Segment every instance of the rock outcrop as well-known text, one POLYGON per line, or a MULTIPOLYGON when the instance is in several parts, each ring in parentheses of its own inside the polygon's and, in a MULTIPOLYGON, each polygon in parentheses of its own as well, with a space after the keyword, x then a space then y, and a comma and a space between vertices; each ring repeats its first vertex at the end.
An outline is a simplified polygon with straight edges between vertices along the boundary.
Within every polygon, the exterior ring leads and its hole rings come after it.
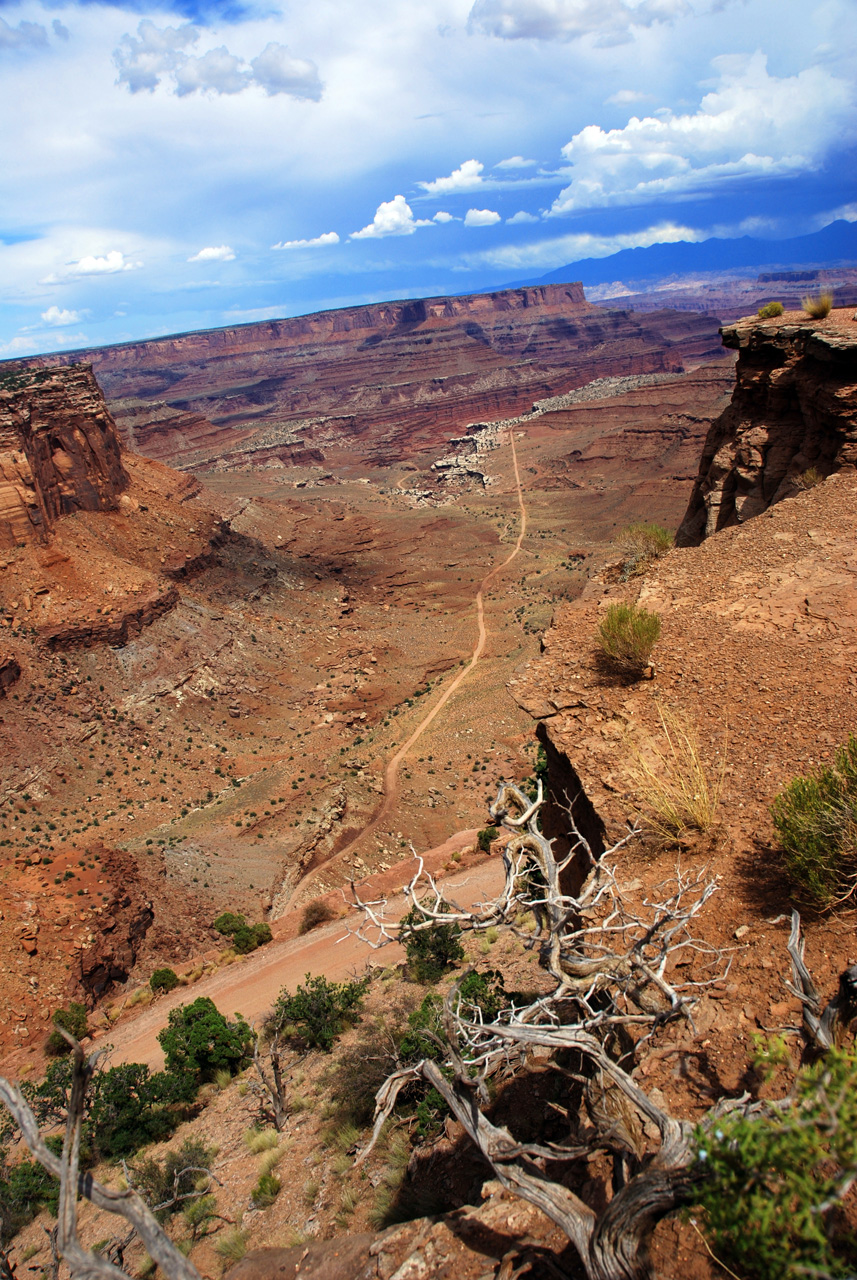
POLYGON ((691 499, 676 540, 679 546, 695 545, 716 531, 743 522, 806 485, 805 473, 814 471, 813 480, 857 463, 857 326, 849 314, 839 311, 822 321, 792 314, 772 320, 747 319, 721 329, 724 346, 738 350, 737 380, 731 404, 713 424, 708 433, 691 499))
POLYGON ((0 550, 34 542, 42 542, 61 516, 80 511, 116 510, 119 497, 129 482, 122 464, 117 430, 89 365, 74 365, 56 370, 24 370, 0 375, 0 550))
POLYGON ((638 316, 626 310, 607 310, 586 303, 580 283, 514 289, 490 294, 380 304, 35 359, 30 365, 89 359, 133 446, 149 456, 196 469, 240 462, 289 466, 364 460, 388 463, 430 448, 436 452, 471 422, 509 417, 529 410, 535 401, 575 389, 597 378, 670 372, 723 356, 714 318, 664 311, 638 316))

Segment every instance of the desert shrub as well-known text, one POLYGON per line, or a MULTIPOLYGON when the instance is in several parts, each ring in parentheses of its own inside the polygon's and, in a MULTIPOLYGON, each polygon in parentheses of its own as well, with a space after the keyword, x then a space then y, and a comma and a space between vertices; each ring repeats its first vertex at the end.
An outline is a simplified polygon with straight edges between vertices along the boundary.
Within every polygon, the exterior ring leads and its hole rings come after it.
POLYGON ((841 1196, 857 1175, 857 1056, 853 1050, 830 1050, 825 1059, 801 1074, 786 1106, 759 1114, 725 1116, 713 1133, 697 1134, 699 1157, 706 1175, 700 1194, 717 1256, 753 1280, 793 1280, 807 1276, 841 1277, 853 1275, 855 1240, 837 1212, 841 1196))
POLYGON ((30 1222, 42 1208, 46 1208, 52 1215, 56 1217, 59 1197, 59 1183, 35 1160, 23 1160, 13 1166, 0 1177, 0 1244, 6 1244, 13 1236, 30 1222))
MULTIPOLYGON (((431 923, 422 928, 417 927, 427 919, 418 908, 414 907, 403 917, 400 937, 406 953, 408 967, 415 980, 422 983, 436 983, 445 972, 463 959, 465 954, 460 942, 461 930, 457 923, 431 923)), ((435 908, 441 912, 449 910, 448 904, 442 901, 435 908)))
POLYGON ((331 906, 322 899, 316 899, 307 904, 302 914, 299 929, 301 935, 308 933, 317 927, 334 919, 336 914, 331 906))
POLYGON ((812 318, 824 319, 829 315, 833 305, 833 296, 831 292, 824 290, 815 296, 807 296, 802 299, 801 305, 804 311, 812 318))
POLYGON ((639 676, 649 664, 652 651, 661 633, 661 621, 658 613, 650 612, 632 603, 616 603, 610 605, 598 628, 597 641, 608 662, 613 666, 631 675, 639 676))
POLYGON ((49 1034, 46 1044, 46 1050, 53 1055, 64 1055, 70 1053, 70 1046, 57 1028, 62 1028, 79 1040, 85 1037, 87 1033, 87 1010, 83 1004, 76 1002, 70 1002, 69 1007, 56 1010, 52 1016, 52 1020, 55 1029, 49 1034))
POLYGON ((207 1146, 202 1139, 190 1137, 184 1140, 178 1148, 167 1152, 162 1160, 149 1156, 131 1166, 130 1182, 162 1222, 183 1207, 178 1198, 205 1188, 209 1181, 208 1172, 217 1153, 216 1148, 207 1146))
POLYGON ((758 318, 763 319, 774 318, 783 315, 784 311, 784 307, 782 303, 778 301, 772 301, 759 308, 758 313, 758 318))
POLYGON ((793 779, 774 800, 772 813, 775 829, 785 852, 788 870, 797 884, 817 905, 824 906, 853 892, 857 878, 857 736, 851 734, 846 744, 836 750, 834 763, 793 779))
POLYGON ((165 1054, 167 1071, 181 1077, 189 1077, 197 1083, 213 1079, 215 1072, 224 1068, 234 1075, 246 1064, 252 1052, 253 1032, 241 1015, 236 1015, 236 1021, 229 1022, 209 997, 199 997, 190 1004, 171 1010, 168 1016, 168 1025, 157 1036, 165 1054))
POLYGON ((91 1089, 89 1114, 84 1133, 84 1139, 93 1154, 105 1158, 116 1158, 130 1155, 146 1144, 166 1139, 187 1115, 187 1109, 194 1091, 192 1079, 165 1072, 151 1073, 147 1065, 136 1063, 118 1065, 96 1076, 91 1089))
POLYGON ((264 922, 248 926, 244 915, 227 912, 220 915, 213 923, 213 927, 222 934, 231 938, 233 949, 240 954, 247 954, 272 940, 272 933, 269 925, 264 922))
POLYGON ((625 580, 643 573, 648 565, 671 549, 674 543, 674 535, 665 528, 655 523, 638 522, 629 526, 619 534, 616 540, 623 557, 620 576, 625 580))
POLYGON ((245 1234, 239 1227, 235 1227, 223 1233, 214 1244, 214 1250, 218 1254, 225 1264, 240 1262, 245 1255, 247 1246, 247 1239, 245 1234))
POLYGON ((267 1208, 273 1203, 282 1188, 281 1178, 275 1173, 269 1171, 261 1174, 251 1193, 251 1199, 256 1208, 267 1208))
POLYGON ((630 762, 628 770, 646 824, 665 840, 677 839, 689 830, 708 831, 714 823, 722 789, 727 758, 725 743, 718 765, 706 760, 695 725, 686 715, 662 706, 658 709, 664 743, 628 738, 627 746, 630 762))
POLYGON ((795 482, 798 488, 806 490, 814 487, 823 482, 825 476, 814 466, 809 468, 795 477, 795 482))
POLYGON ((491 826, 479 830, 477 837, 477 843, 480 850, 484 852, 489 852, 492 841, 498 837, 499 833, 498 828, 491 826))
POLYGON ((150 988, 154 992, 160 991, 169 992, 179 985, 179 980, 177 974, 170 968, 166 967, 155 970, 152 974, 149 981, 150 988))
POLYGON ((313 978, 307 973, 304 985, 298 987, 294 995, 284 988, 278 997, 266 1025, 269 1034, 292 1034, 304 1041, 306 1045, 328 1051, 349 1022, 357 1017, 368 986, 368 978, 344 983, 329 982, 323 974, 313 978))

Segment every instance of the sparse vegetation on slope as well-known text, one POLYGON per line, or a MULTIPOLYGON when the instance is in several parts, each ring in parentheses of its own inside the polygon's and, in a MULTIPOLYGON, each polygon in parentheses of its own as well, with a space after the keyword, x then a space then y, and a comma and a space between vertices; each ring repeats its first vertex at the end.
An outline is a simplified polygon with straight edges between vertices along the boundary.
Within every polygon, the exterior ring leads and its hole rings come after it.
POLYGON ((774 801, 772 812, 775 828, 786 854, 786 865, 800 891, 819 906, 828 906, 834 901, 849 897, 857 886, 857 736, 851 735, 846 744, 837 749, 834 762, 793 780, 774 801))
POLYGON ((661 621, 658 614, 647 610, 633 603, 615 603, 610 605, 599 626, 596 638, 607 663, 619 671, 638 679, 650 664, 652 652, 661 632, 661 621))

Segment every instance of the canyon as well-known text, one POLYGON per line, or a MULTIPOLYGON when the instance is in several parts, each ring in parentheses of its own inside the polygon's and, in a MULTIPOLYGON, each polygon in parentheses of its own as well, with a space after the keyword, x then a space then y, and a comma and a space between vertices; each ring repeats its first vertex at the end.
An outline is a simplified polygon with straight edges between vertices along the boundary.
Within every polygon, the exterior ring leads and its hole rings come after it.
MULTIPOLYGON (((467 899, 492 890, 499 860, 475 847, 498 778, 530 778, 542 749, 550 787, 545 831, 563 833, 571 802, 596 847, 614 841, 641 810, 625 744, 657 740, 664 705, 691 719, 724 783, 720 822, 679 845, 683 866, 715 865, 719 908, 702 927, 706 945, 736 951, 729 977, 704 997, 695 1027, 660 1031, 640 1075, 686 1117, 699 1116, 717 1090, 740 1091, 754 1034, 800 1014, 781 988, 788 896, 768 810, 787 779, 828 760, 847 735, 856 679, 853 545, 856 323, 842 309, 819 321, 796 313, 723 326, 722 343, 712 317, 600 310, 564 284, 468 298, 382 305, 24 362, 4 374, 3 511, 9 511, 0 567, 0 878, 7 908, 0 916, 0 968, 8 995, 0 1032, 7 1070, 34 1071, 53 1010, 71 995, 87 1001, 97 1043, 111 1043, 119 1061, 160 1062, 154 1033, 189 987, 256 1017, 279 983, 313 971, 344 978, 360 961, 348 887, 397 901, 418 852, 450 891, 467 899), (632 684, 603 672, 593 638, 607 605, 631 598, 664 618, 651 679, 632 684), (616 535, 636 520, 680 528, 680 546, 636 577, 623 571, 616 535), (273 943, 243 964, 226 962, 211 921, 224 908, 271 920, 273 943), (185 986, 139 1013, 152 968, 173 963, 185 986), (322 898, 336 919, 306 939, 298 937, 303 906, 322 898)), ((407 1180, 444 1186, 437 1213, 374 1241, 368 1198, 356 1172, 336 1172, 319 1108, 294 1109, 288 1141, 290 1167, 321 1169, 310 1214, 298 1176, 266 1211, 248 1211, 254 1245, 278 1244, 310 1222, 311 1245, 249 1260, 244 1269, 325 1267, 333 1280, 376 1257, 419 1257, 458 1274, 483 1275, 462 1237, 507 1226, 562 1249, 552 1226, 487 1181, 455 1123, 409 1160, 407 1180)), ((254 1099, 231 1084, 194 1123, 223 1143, 229 1204, 247 1203, 256 1169, 242 1146, 254 1099)), ((812 923, 808 954, 821 988, 833 988, 850 927, 848 909, 812 923)), ((647 839, 625 861, 629 894, 653 896, 675 869, 676 850, 647 839)), ((716 1274, 686 1222, 659 1227, 654 1253, 696 1280, 716 1274)), ((396 952, 372 1004, 372 1020, 395 1014, 396 952)), ((526 945, 484 950, 524 983, 526 945)), ((325 1097, 327 1065, 309 1062, 310 1088, 325 1097)), ((205 1241, 193 1246, 198 1266, 218 1265, 205 1241)), ((105 1232, 94 1216, 85 1226, 93 1241, 105 1232)))

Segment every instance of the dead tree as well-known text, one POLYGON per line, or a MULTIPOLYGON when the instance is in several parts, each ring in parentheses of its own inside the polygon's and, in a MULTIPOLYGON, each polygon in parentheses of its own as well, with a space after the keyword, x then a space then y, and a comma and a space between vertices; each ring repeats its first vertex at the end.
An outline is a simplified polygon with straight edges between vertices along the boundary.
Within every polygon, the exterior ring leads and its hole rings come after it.
MULTIPOLYGON (((505 882, 499 897, 470 911, 456 906, 421 866, 407 890, 411 906, 409 930, 456 922, 464 932, 504 926, 535 950, 553 988, 524 1007, 509 1006, 494 1022, 485 1023, 477 1006, 464 1003, 455 983, 444 1004, 446 1063, 424 1060, 391 1076, 378 1093, 375 1132, 359 1159, 369 1154, 403 1087, 419 1077, 437 1089, 505 1187, 542 1209, 571 1239, 591 1280, 650 1280, 649 1242, 655 1226, 663 1217, 689 1201, 700 1173, 690 1122, 674 1118, 642 1090, 632 1075, 639 1049, 661 1026, 676 1020, 690 1020, 700 993, 729 970, 725 955, 693 934, 692 923, 717 886, 703 874, 679 873, 634 910, 619 885, 611 858, 637 833, 634 829, 597 859, 569 813, 571 848, 559 859, 538 825, 543 792, 532 802, 518 787, 503 784, 489 813, 514 834, 504 850, 505 882), (583 1104, 569 1118, 570 1136, 561 1144, 522 1143, 487 1118, 487 1078, 501 1068, 518 1070, 534 1048, 560 1053, 570 1080, 582 1086, 583 1104), (580 1160, 599 1150, 612 1161, 613 1197, 600 1214, 545 1169, 555 1162, 580 1160), (563 873, 577 859, 579 891, 574 895, 562 891, 563 873), (692 958, 701 976, 676 979, 676 961, 692 958)), ((389 918, 386 900, 360 904, 364 913, 359 933, 374 947, 396 939, 401 926, 389 918)))
POLYGON ((47 1146, 32 1110, 18 1087, 0 1076, 0 1100, 10 1112, 28 1149, 49 1173, 58 1179, 60 1187, 56 1245, 74 1280, 128 1280, 128 1274, 99 1254, 88 1250, 80 1243, 77 1231, 77 1200, 82 1195, 99 1208, 122 1216, 136 1232, 150 1256, 170 1280, 201 1280, 199 1272, 172 1242, 150 1209, 133 1189, 119 1191, 107 1187, 79 1168, 79 1151, 87 1090, 103 1053, 97 1051, 87 1059, 77 1041, 63 1032, 72 1048, 73 1068, 62 1154, 57 1156, 47 1146))

